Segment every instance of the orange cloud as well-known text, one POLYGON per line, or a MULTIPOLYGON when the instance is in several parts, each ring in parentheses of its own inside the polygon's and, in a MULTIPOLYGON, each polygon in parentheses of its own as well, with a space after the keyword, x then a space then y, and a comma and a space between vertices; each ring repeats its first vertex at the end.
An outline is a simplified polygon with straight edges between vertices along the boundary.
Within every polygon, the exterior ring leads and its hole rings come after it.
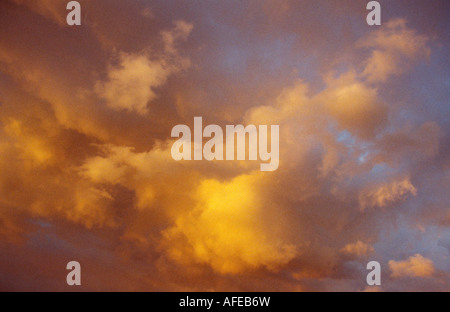
POLYGON ((175 48, 175 44, 180 40, 186 40, 194 26, 182 21, 177 21, 174 29, 170 31, 165 31, 161 33, 166 51, 171 57, 164 57, 154 60, 145 54, 140 55, 134 54, 121 53, 119 57, 119 64, 116 66, 109 66, 107 82, 97 82, 96 87, 96 91, 102 99, 106 101, 107 105, 116 110, 123 110, 134 111, 140 114, 146 114, 148 110, 147 104, 156 98, 155 89, 159 87, 165 83, 170 75, 189 66, 189 60, 179 57, 175 48))
MULTIPOLYGON (((97 290, 306 290, 360 290, 365 257, 376 251, 381 262, 410 250, 433 253, 430 260, 416 256, 404 261, 389 263, 394 276, 430 276, 430 288, 441 290, 445 277, 432 274, 445 268, 446 256, 428 249, 430 226, 446 233, 448 214, 445 193, 447 129, 442 111, 435 112, 440 93, 408 97, 416 82, 398 80, 395 89, 383 82, 402 73, 430 55, 431 34, 421 35, 421 27, 396 19, 380 28, 354 28, 353 23, 339 24, 344 15, 365 22, 358 4, 325 2, 320 5, 288 0, 278 5, 274 1, 254 2, 237 7, 224 2, 213 6, 194 4, 188 8, 167 2, 158 7, 131 1, 87 1, 82 3, 83 26, 79 28, 59 27, 66 15, 65 7, 54 1, 29 2, 9 0, 0 2, 0 243, 4 252, 0 260, 0 289, 61 288, 56 267, 65 267, 65 258, 80 257, 86 270, 86 288, 97 290), (174 125, 191 123, 194 116, 203 116, 206 124, 280 125, 280 168, 274 173, 260 173, 259 163, 241 162, 173 161, 170 151, 173 141, 169 133, 174 125), (404 239, 402 230, 420 223, 425 231, 416 234, 425 241, 398 246, 404 239), (32 285, 23 268, 33 268, 40 277, 32 285), (396 232, 387 221, 403 220, 396 232), (415 209, 374 209, 370 208, 405 207, 405 202, 415 209), (385 238, 379 233, 393 233, 398 239, 385 238), (330 18, 317 20, 314 14, 330 18)), ((383 290, 405 288, 400 278, 392 286, 383 284, 383 290)), ((425 76, 435 69, 436 58, 425 76)), ((413 72, 419 84, 424 78, 413 72)))
POLYGON ((349 131, 365 138, 374 136, 378 130, 387 124, 387 107, 378 99, 376 89, 367 86, 357 81, 358 80, 350 73, 337 80, 330 83, 330 90, 324 91, 324 96, 321 100, 325 103, 326 108, 329 112, 337 121, 341 128, 349 131))
POLYGON ((108 75, 108 82, 97 84, 97 91, 101 97, 106 101, 107 105, 114 109, 134 111, 141 114, 145 114, 148 110, 147 106, 148 102, 152 101, 156 96, 153 90, 165 82, 170 73, 161 63, 151 61, 145 56, 121 54, 120 58, 120 62, 119 66, 110 68, 108 75))
POLYGON ((371 82, 383 82, 392 76, 401 74, 410 67, 410 62, 428 58, 430 55, 430 50, 427 46, 428 38, 415 32, 407 27, 407 22, 403 19, 394 19, 384 24, 383 28, 374 33, 360 42, 360 46, 366 48, 373 48, 372 56, 367 60, 363 74, 371 82))
POLYGON ((400 181, 395 181, 379 186, 374 189, 367 189, 361 192, 359 199, 361 209, 365 209, 369 207, 385 207, 406 199, 410 195, 417 196, 417 190, 411 183, 408 178, 400 181))
POLYGON ((360 241, 358 241, 355 243, 347 244, 343 249, 342 247, 341 252, 346 254, 355 255, 360 257, 362 256, 366 256, 374 251, 373 247, 367 244, 360 241))
POLYGON ((395 261, 393 260, 389 261, 389 267, 391 271, 391 277, 395 278, 412 277, 429 277, 433 275, 435 271, 434 266, 432 260, 426 258, 419 254, 410 257, 406 260, 402 261, 395 261))
POLYGON ((263 178, 260 174, 240 176, 229 182, 222 183, 215 180, 203 180, 196 192, 198 203, 195 209, 177 219, 174 227, 168 230, 165 235, 170 247, 169 251, 172 258, 180 262, 186 262, 191 258, 196 262, 209 264, 215 270, 222 274, 231 273, 241 273, 249 269, 255 269, 262 266, 272 270, 287 263, 294 258, 297 252, 295 246, 277 235, 282 234, 282 223, 275 224, 266 219, 266 215, 275 207, 265 207, 258 190, 254 188, 260 183, 258 178, 263 178))
POLYGON ((26 5, 28 7, 32 10, 45 17, 53 21, 61 26, 66 25, 66 15, 68 11, 66 11, 66 6, 68 2, 59 0, 48 0, 36 1, 16 0, 12 0, 15 2, 22 5, 26 5))

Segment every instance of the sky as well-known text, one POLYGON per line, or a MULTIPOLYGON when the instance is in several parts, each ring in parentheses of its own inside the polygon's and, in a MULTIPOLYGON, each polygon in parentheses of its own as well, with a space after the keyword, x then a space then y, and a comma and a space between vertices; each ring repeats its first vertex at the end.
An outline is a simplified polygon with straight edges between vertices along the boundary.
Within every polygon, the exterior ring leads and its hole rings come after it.
POLYGON ((411 0, 381 1, 382 26, 368 26, 366 0, 306 1, 283 0, 209 1, 81 0, 82 26, 67 26, 66 0, 1 0, 0 13, 0 291, 450 291, 450 175, 449 70, 450 2, 446 0, 411 0), (260 161, 175 161, 171 155, 173 126, 184 124, 192 127, 195 116, 202 116, 204 125, 279 125, 279 168, 267 173, 259 170, 260 161), (67 263, 74 260, 81 264, 83 286, 73 287, 66 285, 67 263), (381 286, 368 286, 366 263, 377 260, 381 266, 381 286))

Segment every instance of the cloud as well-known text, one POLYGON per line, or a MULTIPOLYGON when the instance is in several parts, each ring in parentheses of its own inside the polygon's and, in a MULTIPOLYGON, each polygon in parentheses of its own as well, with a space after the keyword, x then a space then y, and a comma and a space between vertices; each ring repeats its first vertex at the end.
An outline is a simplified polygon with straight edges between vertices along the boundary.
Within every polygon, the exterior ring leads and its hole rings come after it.
POLYGON ((398 75, 406 71, 411 66, 411 62, 429 58, 430 54, 430 50, 427 44, 429 40, 426 36, 417 34, 415 31, 407 27, 407 22, 403 19, 394 19, 384 24, 382 29, 377 31, 367 38, 365 38, 358 44, 364 48, 373 48, 371 57, 367 61, 363 72, 363 76, 367 77, 368 81, 373 82, 384 82, 394 75, 398 75))
POLYGON ((261 200, 257 187, 260 174, 239 176, 231 181, 223 183, 213 180, 203 180, 196 191, 198 203, 195 209, 177 219, 173 228, 167 230, 165 234, 166 238, 169 242, 171 257, 177 261, 184 262, 191 257, 197 262, 208 264, 216 271, 223 274, 231 273, 236 274, 251 269, 256 269, 262 266, 272 270, 281 265, 285 265, 297 255, 296 247, 275 234, 281 230, 282 224, 275 224, 266 219, 264 215, 270 212, 261 200))
POLYGON ((350 73, 330 82, 329 90, 324 92, 322 100, 325 104, 329 114, 335 118, 341 128, 349 131, 365 138, 374 136, 378 130, 387 125, 387 107, 378 99, 377 90, 359 82, 354 76, 350 73))
POLYGON ((162 42, 163 40, 165 51, 171 54, 177 54, 176 46, 177 42, 181 41, 185 41, 193 30, 193 25, 181 20, 174 22, 175 27, 170 31, 165 31, 161 32, 162 42))
MULTIPOLYGON (((447 284, 448 244, 444 238, 448 230, 448 193, 444 187, 449 168, 446 159, 446 72, 442 70, 449 51, 440 46, 445 40, 446 15, 436 25, 433 14, 420 15, 420 23, 409 10, 430 11, 430 5, 416 3, 397 13, 406 20, 385 21, 382 27, 365 27, 365 13, 357 2, 312 4, 308 2, 282 1, 251 2, 244 6, 221 2, 213 6, 197 3, 188 7, 165 1, 150 7, 138 1, 101 0, 82 3, 83 27, 60 27, 52 22, 67 16, 48 1, 42 4, 0 0, 0 244, 4 252, 0 259, 0 289, 65 289, 56 268, 65 268, 65 259, 76 259, 83 263, 84 287, 89 290, 230 291, 364 290, 366 257, 376 252, 376 259, 382 263, 416 253, 429 255, 436 272, 422 285, 408 283, 408 279, 394 278, 383 284, 383 291, 428 289, 441 290, 447 284), (172 159, 170 130, 177 124, 192 125, 193 116, 202 116, 206 124, 280 125, 280 166, 276 172, 260 173, 259 162, 177 162, 172 159), (416 67, 429 56, 430 62, 416 67), (411 69, 411 77, 402 74, 411 69)), ((392 262, 410 268, 415 260, 392 262)))
POLYGON ((381 208, 398 203, 407 199, 409 195, 417 196, 417 190, 411 183, 408 178, 400 181, 395 181, 378 186, 374 188, 366 189, 361 192, 359 198, 360 206, 363 210, 370 207, 379 207, 381 208))
POLYGON ((341 252, 347 254, 351 255, 355 255, 359 257, 364 256, 366 256, 371 253, 374 252, 374 248, 371 246, 367 244, 360 241, 358 241, 355 243, 347 244, 343 249, 342 247, 341 252))
POLYGON ((143 115, 148 113, 148 103, 152 101, 157 97, 156 93, 156 89, 166 83, 169 76, 189 66, 189 60, 180 58, 177 54, 175 47, 176 42, 180 40, 186 40, 193 28, 192 24, 181 21, 175 23, 175 28, 170 31, 165 31, 161 33, 165 49, 171 56, 170 58, 164 57, 153 60, 146 53, 142 54, 135 54, 121 53, 119 56, 118 65, 110 65, 108 70, 106 82, 97 82, 96 87, 96 91, 101 98, 106 101, 107 105, 112 108, 118 110, 125 110, 138 113, 143 115))
MULTIPOLYGON (((162 245, 172 260, 185 265, 192 263, 208 264, 216 271, 223 274, 230 273, 237 274, 249 269, 264 267, 274 271, 294 258, 297 253, 296 247, 283 233, 283 224, 288 224, 274 206, 268 206, 264 204, 262 191, 266 186, 261 182, 266 180, 262 174, 241 175, 228 182, 221 182, 215 179, 203 179, 197 187, 192 188, 192 174, 196 169, 200 174, 201 168, 194 168, 180 164, 178 170, 170 173, 173 162, 170 155, 170 144, 146 153, 136 153, 129 148, 110 146, 103 146, 104 156, 99 156, 88 159, 80 169, 80 174, 98 185, 111 184, 119 184, 135 192, 136 198, 136 208, 141 211, 159 209, 154 211, 159 214, 163 208, 169 215, 175 213, 174 225, 163 231, 164 241, 162 245), (170 194, 175 185, 171 175, 178 180, 177 184, 184 185, 185 192, 179 186, 178 191, 181 201, 177 203, 172 195, 171 201, 161 201, 162 194, 170 194), (191 177, 182 178, 182 171, 187 172, 191 177), (278 222, 271 222, 272 218, 278 222)), ((131 228, 126 237, 144 237, 131 228)), ((96 192, 96 194, 107 199, 107 194, 96 192)))
POLYGON ((395 278, 414 277, 429 277, 433 275, 435 271, 434 268, 433 261, 424 257, 419 254, 410 257, 406 260, 402 261, 395 261, 393 260, 389 261, 389 267, 391 271, 391 277, 395 278))

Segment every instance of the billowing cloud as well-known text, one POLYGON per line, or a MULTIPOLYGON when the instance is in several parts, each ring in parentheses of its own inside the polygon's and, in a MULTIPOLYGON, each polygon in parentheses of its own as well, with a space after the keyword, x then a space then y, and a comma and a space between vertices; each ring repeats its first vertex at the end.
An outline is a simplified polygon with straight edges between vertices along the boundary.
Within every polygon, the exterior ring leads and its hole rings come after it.
POLYGON ((283 225, 286 221, 276 212, 276 208, 264 205, 259 194, 258 186, 260 174, 240 176, 227 183, 221 183, 215 180, 208 180, 202 181, 197 191, 198 205, 188 214, 177 219, 174 227, 165 232, 171 246, 170 251, 171 257, 178 261, 186 261, 191 257, 194 261, 211 265, 213 269, 221 273, 241 273, 249 269, 255 269, 263 265, 272 270, 281 265, 285 265, 297 255, 296 247, 281 237, 283 225), (277 223, 270 222, 267 218, 268 213, 277 217, 277 223), (173 244, 173 240, 179 241, 173 244))
POLYGON ((417 196, 417 190, 411 183, 408 178, 402 180, 384 184, 385 185, 375 186, 374 188, 361 191, 359 198, 361 209, 364 209, 370 207, 386 207, 386 206, 398 203, 400 201, 404 200, 410 195, 417 196))
POLYGON ((377 286, 369 286, 363 290, 365 291, 363 292, 381 292, 383 291, 381 287, 377 286))
MULTIPOLYGON (((448 290, 449 281, 448 228, 448 132, 447 111, 448 75, 443 66, 448 58, 446 35, 448 16, 417 1, 404 7, 423 12, 419 18, 408 9, 398 10, 397 4, 383 3, 383 26, 370 27, 365 24, 365 8, 356 2, 304 1, 274 1, 208 4, 201 1, 188 7, 165 1, 150 3, 117 0, 81 1, 83 26, 71 28, 65 24, 65 1, 30 2, 11 0, 0 2, 0 244, 5 252, 0 257, 0 290, 66 290, 60 275, 69 259, 83 262, 83 287, 90 290, 162 290, 267 291, 336 290, 355 291, 448 290), (280 125, 280 162, 278 170, 269 173, 259 171, 260 161, 174 161, 171 155, 171 128, 182 123, 192 128, 194 116, 203 116, 204 125, 280 125), (370 257, 392 273, 381 288, 365 286, 366 263, 370 257), (427 277, 422 285, 407 282, 416 277, 427 277)), ((436 0, 437 6, 445 7, 446 3, 436 0)))

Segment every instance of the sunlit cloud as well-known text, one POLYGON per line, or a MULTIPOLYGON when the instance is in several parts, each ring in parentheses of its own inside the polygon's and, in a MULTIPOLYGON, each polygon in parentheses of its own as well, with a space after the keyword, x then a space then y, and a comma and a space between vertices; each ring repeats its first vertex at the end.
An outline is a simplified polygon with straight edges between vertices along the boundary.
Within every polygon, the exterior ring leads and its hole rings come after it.
MULTIPOLYGON (((354 291, 449 290, 449 217, 447 184, 449 180, 448 143, 448 73, 443 69, 448 59, 447 16, 428 5, 415 2, 412 9, 429 12, 419 18, 408 9, 403 11, 396 5, 383 2, 383 26, 369 27, 358 2, 306 1, 249 1, 245 3, 194 3, 191 8, 164 1, 152 3, 113 1, 81 2, 84 19, 78 29, 65 25, 65 1, 31 1, 10 0, 0 2, 0 243, 4 252, 0 258, 0 290, 67 289, 57 280, 69 259, 83 262, 83 286, 91 290, 235 290, 258 291, 350 290, 354 291), (260 172, 260 161, 174 161, 170 151, 176 139, 171 137, 171 128, 181 124, 192 128, 194 116, 202 116, 205 125, 279 125, 279 165, 274 172, 260 172), (368 287, 364 282, 368 259, 381 262, 384 279, 381 287, 368 287), (43 282, 29 280, 23 267, 38 271, 43 282), (422 278, 425 284, 408 283, 409 278, 422 278)), ((436 1, 437 7, 445 7, 444 1, 436 1)))
POLYGON ((419 254, 415 254, 417 255, 412 256, 406 260, 402 261, 395 261, 393 260, 389 261, 389 266, 392 272, 391 276, 394 278, 409 277, 427 277, 431 276, 435 272, 433 262, 429 259, 426 258, 419 254))

